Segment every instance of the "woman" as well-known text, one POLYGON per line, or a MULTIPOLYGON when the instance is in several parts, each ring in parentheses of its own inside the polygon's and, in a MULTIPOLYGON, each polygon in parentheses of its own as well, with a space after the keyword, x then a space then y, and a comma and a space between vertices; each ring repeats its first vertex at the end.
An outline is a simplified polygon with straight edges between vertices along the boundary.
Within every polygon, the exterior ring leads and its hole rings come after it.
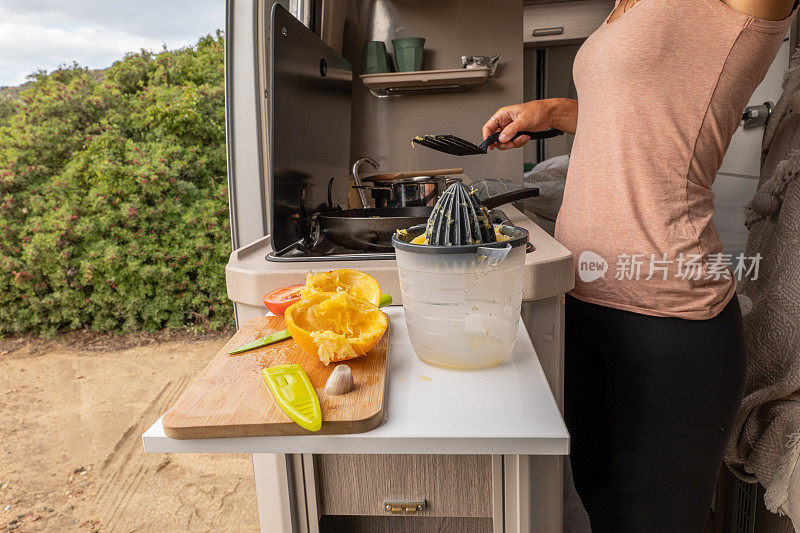
POLYGON ((619 0, 609 18, 582 46, 573 64, 578 101, 563 99, 542 100, 501 108, 483 126, 483 138, 502 128, 499 150, 523 146, 528 137, 513 138, 516 131, 556 128, 575 134, 563 203, 556 224, 556 238, 574 253, 577 273, 575 287, 566 300, 565 416, 571 436, 571 461, 576 487, 587 510, 594 532, 700 532, 710 507, 723 452, 743 390, 745 359, 740 310, 735 294, 735 281, 712 221, 714 207, 711 186, 747 101, 765 74, 789 28, 795 0, 619 0))

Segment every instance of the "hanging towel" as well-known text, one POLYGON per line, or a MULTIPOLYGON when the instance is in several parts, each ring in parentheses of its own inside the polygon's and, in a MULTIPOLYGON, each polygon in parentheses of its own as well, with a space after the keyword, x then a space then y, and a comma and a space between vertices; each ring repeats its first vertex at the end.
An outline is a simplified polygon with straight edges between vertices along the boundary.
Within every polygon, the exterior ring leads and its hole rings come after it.
POLYGON ((769 121, 762 147, 762 168, 757 192, 745 211, 746 226, 750 229, 746 251, 748 258, 761 254, 757 279, 744 279, 739 286, 745 313, 752 300, 752 308, 744 318, 745 331, 749 361, 743 402, 736 419, 733 436, 726 451, 725 461, 737 476, 748 482, 759 482, 766 488, 765 505, 770 511, 787 516, 792 520, 795 530, 800 531, 800 388, 800 51, 794 55, 784 78, 782 95, 769 121))

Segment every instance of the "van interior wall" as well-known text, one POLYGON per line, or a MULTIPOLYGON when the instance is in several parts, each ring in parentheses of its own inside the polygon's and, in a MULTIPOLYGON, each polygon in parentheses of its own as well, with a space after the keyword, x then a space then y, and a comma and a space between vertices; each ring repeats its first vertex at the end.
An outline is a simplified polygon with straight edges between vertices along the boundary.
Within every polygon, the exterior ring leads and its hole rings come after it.
MULTIPOLYGON (((411 144, 414 136, 434 133, 449 133, 476 141, 481 138, 481 127, 498 107, 522 101, 523 92, 522 2, 511 0, 488 2, 481 0, 442 0, 435 2, 424 0, 345 0, 347 4, 347 16, 342 22, 342 55, 352 64, 354 74, 351 135, 351 161, 361 156, 370 156, 380 163, 380 172, 460 167, 473 179, 504 178, 522 182, 523 156, 521 151, 493 151, 486 155, 455 157, 411 144), (357 77, 361 70, 362 46, 368 40, 383 40, 389 53, 393 53, 391 40, 399 37, 422 37, 426 39, 423 70, 460 68, 461 55, 502 55, 496 75, 484 84, 464 93, 414 95, 379 98, 371 94, 357 77)), ((331 31, 322 21, 326 32, 331 31)))

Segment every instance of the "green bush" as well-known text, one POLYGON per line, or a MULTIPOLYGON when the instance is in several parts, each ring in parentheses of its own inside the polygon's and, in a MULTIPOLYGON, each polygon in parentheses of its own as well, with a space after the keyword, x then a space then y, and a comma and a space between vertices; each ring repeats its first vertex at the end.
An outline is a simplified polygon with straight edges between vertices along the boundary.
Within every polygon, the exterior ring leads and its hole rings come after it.
POLYGON ((16 102, 10 97, 0 94, 0 127, 8 124, 11 117, 15 114, 17 106, 16 102))
POLYGON ((84 327, 97 331, 125 332, 186 327, 213 329, 232 324, 232 308, 225 295, 224 268, 230 248, 225 149, 223 39, 220 34, 202 38, 196 46, 175 51, 131 53, 108 69, 101 79, 77 65, 32 75, 33 83, 25 89, 7 125, 0 125, 0 267, 5 274, 0 281, 0 333, 31 331, 47 334, 84 327))

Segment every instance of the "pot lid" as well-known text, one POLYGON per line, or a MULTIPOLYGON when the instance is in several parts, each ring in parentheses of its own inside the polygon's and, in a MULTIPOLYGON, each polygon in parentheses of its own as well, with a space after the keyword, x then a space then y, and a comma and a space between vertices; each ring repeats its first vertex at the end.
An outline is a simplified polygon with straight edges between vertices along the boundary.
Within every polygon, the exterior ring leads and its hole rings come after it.
POLYGON ((447 169, 423 170, 376 174, 363 178, 362 181, 375 183, 380 182, 397 182, 401 180, 407 180, 413 178, 425 178, 429 179, 440 176, 447 176, 461 174, 464 172, 463 168, 451 168, 447 169))
POLYGON ((421 185, 433 183, 445 180, 452 183, 454 181, 462 181, 462 178, 458 177, 440 176, 418 176, 416 177, 404 178, 388 181, 390 180, 370 182, 373 184, 366 184, 361 186, 368 189, 380 188, 385 189, 395 185, 421 185))

